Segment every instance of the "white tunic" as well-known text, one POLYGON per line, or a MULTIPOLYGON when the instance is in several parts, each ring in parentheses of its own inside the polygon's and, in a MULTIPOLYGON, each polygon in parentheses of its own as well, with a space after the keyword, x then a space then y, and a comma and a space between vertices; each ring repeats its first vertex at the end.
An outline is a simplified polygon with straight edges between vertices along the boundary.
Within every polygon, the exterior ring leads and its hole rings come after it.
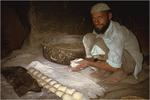
MULTIPOLYGON (((139 45, 137 40, 134 34, 125 27, 120 25, 119 23, 112 21, 111 21, 109 26, 107 30, 106 31, 103 36, 101 36, 104 40, 105 43, 109 49, 107 63, 111 65, 111 66, 116 68, 120 68, 122 63, 122 59, 123 49, 126 49, 131 55, 134 59, 136 63, 135 69, 134 71, 134 75, 136 79, 138 74, 141 71, 142 67, 143 56, 142 55, 140 52, 139 45)), ((99 47, 95 45, 94 45, 92 50, 91 53, 93 56, 99 54, 103 53, 101 52, 103 51, 99 51, 99 47)), ((98 37, 99 35, 94 31, 92 32, 95 34, 97 34, 98 37)))

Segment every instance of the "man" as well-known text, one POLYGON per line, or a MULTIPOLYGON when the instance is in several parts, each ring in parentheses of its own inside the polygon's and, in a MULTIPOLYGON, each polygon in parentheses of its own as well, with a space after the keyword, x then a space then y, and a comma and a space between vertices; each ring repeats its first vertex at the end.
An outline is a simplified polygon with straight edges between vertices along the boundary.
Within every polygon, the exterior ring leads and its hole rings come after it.
POLYGON ((86 59, 80 61, 78 66, 74 68, 71 69, 74 71, 80 71, 80 70, 90 66, 91 66, 101 70, 96 72, 96 74, 102 75, 106 73, 107 72, 112 72, 112 73, 109 77, 104 80, 107 82, 117 82, 123 79, 129 74, 133 73, 136 79, 138 74, 141 71, 142 67, 142 63, 143 57, 140 51, 138 42, 134 34, 125 27, 120 25, 120 24, 111 20, 112 16, 112 13, 110 12, 110 8, 107 4, 103 3, 98 3, 92 7, 91 12, 92 20, 95 27, 93 31, 93 33, 89 33, 84 36, 83 41, 86 53, 86 58, 95 58, 99 60, 97 61, 86 59))

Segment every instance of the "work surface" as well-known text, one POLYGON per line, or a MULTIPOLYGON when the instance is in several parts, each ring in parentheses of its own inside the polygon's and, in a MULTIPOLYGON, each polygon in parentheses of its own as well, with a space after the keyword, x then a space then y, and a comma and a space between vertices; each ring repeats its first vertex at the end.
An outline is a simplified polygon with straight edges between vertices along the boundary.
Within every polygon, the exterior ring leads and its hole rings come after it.
MULTIPOLYGON (((141 73, 139 75, 139 79, 137 80, 135 80, 133 76, 130 76, 120 82, 116 84, 103 84, 103 85, 107 86, 105 95, 98 98, 111 99, 120 99, 121 97, 130 96, 136 96, 141 97, 147 99, 149 98, 149 65, 145 63, 143 65, 143 69, 141 73)), ((2 95, 2 99, 14 98, 15 99, 23 99, 27 98, 34 99, 60 99, 60 98, 56 96, 56 95, 52 93, 48 93, 45 89, 42 89, 42 92, 36 92, 38 93, 33 92, 29 92, 25 95, 21 97, 18 97, 14 91, 11 85, 7 83, 5 78, 2 75, 1 83, 2 87, 1 91, 2 95)))

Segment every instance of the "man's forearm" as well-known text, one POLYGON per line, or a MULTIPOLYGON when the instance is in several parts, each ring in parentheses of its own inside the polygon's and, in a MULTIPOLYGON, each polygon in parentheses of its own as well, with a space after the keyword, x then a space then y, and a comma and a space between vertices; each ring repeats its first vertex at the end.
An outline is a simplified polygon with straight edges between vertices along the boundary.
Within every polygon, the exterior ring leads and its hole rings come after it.
POLYGON ((114 68, 107 63, 106 61, 102 61, 98 62, 88 61, 90 63, 87 63, 91 66, 101 69, 108 71, 109 71, 113 72, 118 70, 120 68, 114 68))

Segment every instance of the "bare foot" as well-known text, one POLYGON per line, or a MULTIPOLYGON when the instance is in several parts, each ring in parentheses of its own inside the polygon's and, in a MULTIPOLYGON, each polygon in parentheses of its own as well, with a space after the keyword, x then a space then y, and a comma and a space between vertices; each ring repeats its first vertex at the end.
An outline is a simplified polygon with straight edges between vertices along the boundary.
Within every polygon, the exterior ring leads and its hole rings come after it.
POLYGON ((119 71, 115 72, 111 75, 105 79, 104 80, 103 82, 109 84, 117 83, 118 82, 126 78, 127 76, 127 74, 121 70, 117 70, 119 71))
POLYGON ((107 71, 103 70, 99 70, 101 71, 97 71, 90 74, 90 76, 94 77, 95 78, 102 78, 107 71))

